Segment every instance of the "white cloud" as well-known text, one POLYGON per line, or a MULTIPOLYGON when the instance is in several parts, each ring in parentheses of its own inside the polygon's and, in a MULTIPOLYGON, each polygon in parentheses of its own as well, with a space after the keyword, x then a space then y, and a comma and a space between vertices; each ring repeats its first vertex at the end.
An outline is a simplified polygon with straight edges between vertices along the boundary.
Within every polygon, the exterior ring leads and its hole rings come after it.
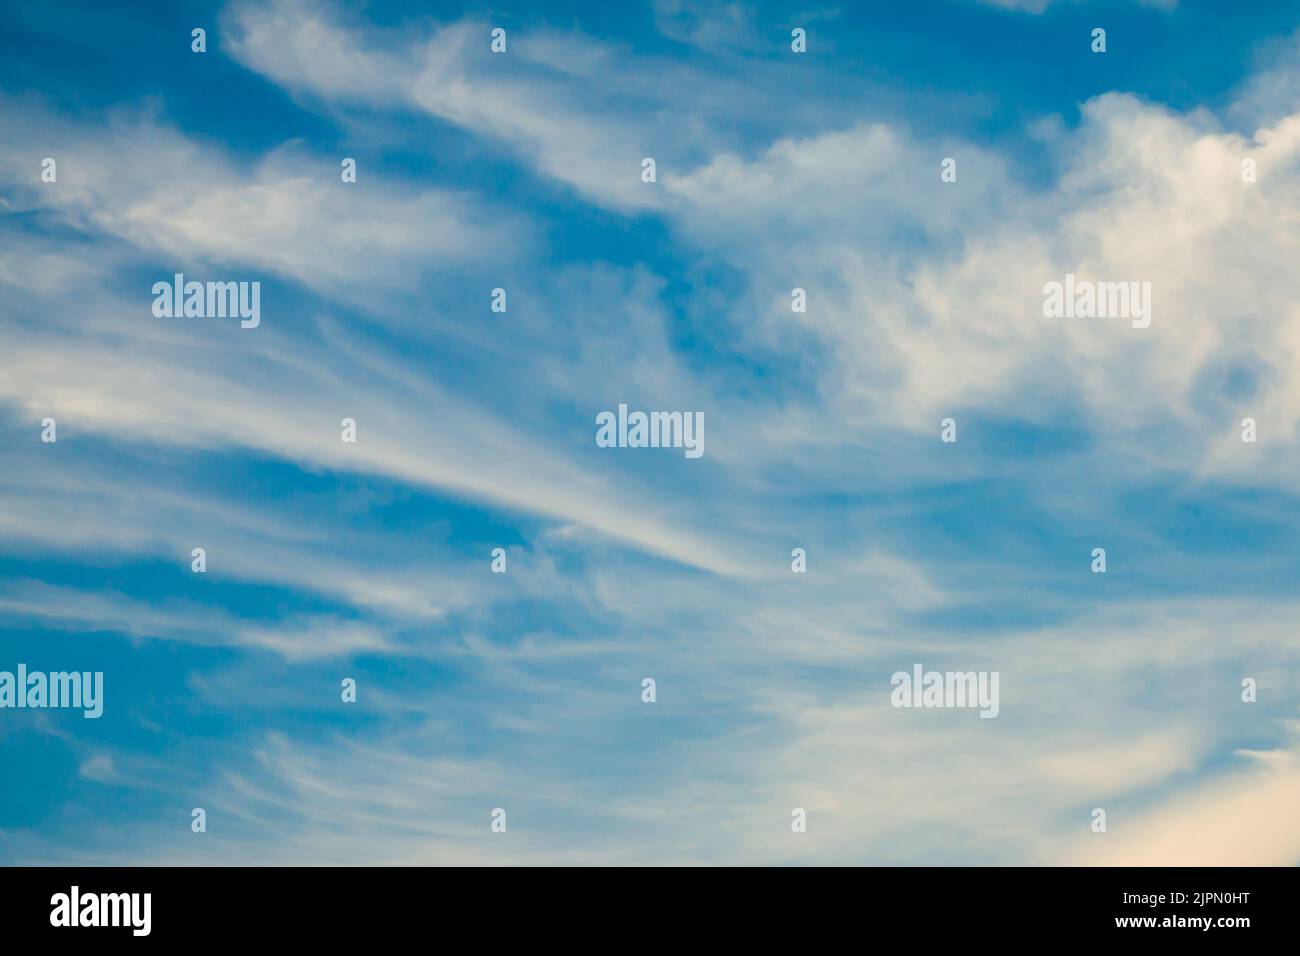
POLYGON ((75 123, 25 101, 0 98, 10 132, 0 147, 0 179, 14 187, 15 209, 46 211, 89 234, 109 234, 153 253, 165 266, 180 272, 187 263, 248 270, 250 277, 286 276, 355 300, 348 290, 364 283, 368 289, 407 288, 431 268, 458 266, 489 256, 497 263, 509 258, 527 234, 520 223, 454 192, 424 189, 378 179, 362 169, 355 185, 341 182, 339 158, 315 156, 293 142, 251 164, 241 163, 216 148, 193 141, 149 114, 118 111, 105 126, 75 123), (28 144, 39 141, 59 161, 57 183, 40 183, 39 166, 28 144))
POLYGON ((1130 814, 1114 811, 1108 813, 1106 832, 1078 842, 1069 861, 1076 865, 1123 866, 1295 866, 1300 859, 1300 817, 1293 811, 1300 801, 1300 749, 1292 742, 1288 747, 1255 754, 1242 754, 1254 760, 1254 765, 1236 769, 1193 786, 1164 803, 1130 814))
MULTIPOLYGON (((1107 473, 1160 467, 1294 487, 1300 339, 1292 223, 1300 117, 1284 117, 1245 140, 1205 113, 1177 114, 1119 94, 1090 100, 1077 130, 1057 133, 1058 177, 1044 189, 1023 185, 1008 159, 965 142, 929 142, 873 121, 746 149, 710 132, 696 162, 682 143, 708 116, 610 107, 648 74, 619 75, 626 52, 600 43, 564 63, 553 35, 514 38, 523 66, 491 63, 483 27, 459 23, 404 40, 342 25, 328 7, 276 3, 235 8, 225 43, 237 59, 300 95, 368 109, 417 109, 485 136, 596 203, 627 212, 658 211, 686 242, 742 271, 751 287, 716 320, 734 325, 737 352, 775 350, 814 382, 808 394, 770 403, 727 392, 675 356, 653 278, 609 267, 523 283, 542 305, 502 336, 476 329, 462 333, 489 353, 538 352, 500 373, 529 379, 535 403, 458 392, 413 357, 412 336, 387 347, 309 309, 246 338, 207 326, 159 325, 106 281, 109 271, 53 244, 0 243, 0 275, 16 304, 0 325, 0 399, 28 424, 53 411, 66 430, 148 450, 251 449, 305 469, 382 477, 543 519, 528 547, 511 551, 510 599, 546 599, 599 635, 492 619, 492 585, 395 532, 306 527, 223 493, 65 473, 25 452, 4 487, 20 507, 0 512, 0 533, 10 545, 183 555, 206 515, 212 551, 235 577, 330 594, 364 612, 360 621, 320 613, 273 626, 77 589, 21 585, 0 595, 0 607, 48 626, 256 646, 298 663, 357 654, 436 653, 474 668, 464 705, 513 743, 613 733, 642 672, 664 676, 662 709, 700 732, 652 740, 670 773, 630 790, 602 767, 589 792, 541 746, 512 765, 451 757, 433 727, 416 743, 384 727, 346 746, 348 774, 334 774, 335 749, 282 737, 223 764, 219 807, 247 831, 209 850, 153 841, 154 858, 377 862, 631 861, 1058 862, 1064 858, 1167 861, 1206 814, 1214 821, 1197 853, 1210 860, 1296 861, 1292 828, 1271 844, 1264 833, 1295 794, 1292 747, 1259 749, 1252 770, 1217 777, 1216 763, 1273 727, 1236 698, 1238 673, 1272 674, 1283 687, 1296 670, 1295 606, 1284 600, 1112 602, 1029 632, 980 626, 949 632, 925 617, 1011 596, 1067 616, 1031 574, 1004 581, 995 553, 971 570, 938 554, 901 558, 866 536, 897 494, 811 514, 786 505, 824 490, 903 489, 913 473, 978 476, 981 463, 908 464, 908 442, 956 406, 1043 423, 1076 412, 1087 419, 1107 473), (702 472, 657 474, 591 456, 590 427, 562 424, 611 384, 656 395, 697 397, 724 421, 702 472), (1000 719, 891 710, 887 675, 917 659, 1000 670, 1004 697, 1000 719), (1064 273, 1152 280, 1157 310, 1151 329, 1043 319, 1040 287, 1064 273), (508 799, 549 822, 505 846, 487 843, 486 809, 508 799), (647 129, 676 157, 651 193, 635 177, 647 129), (1271 455, 1247 459, 1234 429, 1245 407, 1259 418, 1271 455), (404 640, 403 627, 465 614, 453 641, 404 640), (1076 847, 1097 798, 1114 806, 1107 842, 1076 847), (788 574, 789 547, 817 538, 807 579, 788 574), (593 103, 583 89, 598 64, 616 92, 593 103), (808 839, 791 843, 789 807, 811 811, 808 839), (336 426, 344 413, 360 421, 361 443, 343 447, 336 426), (811 292, 807 318, 788 311, 794 284, 811 292), (938 160, 958 158, 959 183, 939 184, 938 160), (519 702, 505 713, 479 693, 485 685, 519 702), (1258 158, 1260 183, 1240 182, 1242 156, 1258 158), (1224 384, 1244 376, 1255 384, 1243 399, 1224 384), (560 562, 580 549, 589 560, 576 572, 560 562), (645 562, 621 544, 674 563, 645 562)), ((353 209, 330 164, 285 151, 246 166, 148 119, 105 130, 67 126, 67 190, 19 189, 23 206, 154 257, 168 252, 273 271, 331 295, 417 272, 426 253, 442 263, 494 249, 493 233, 464 225, 485 207, 470 198, 380 183, 353 209), (210 176, 215 202, 187 187, 180 167, 210 176)), ((0 151, 10 181, 31 180, 30 156, 18 147, 0 151)), ((379 694, 384 714, 428 716, 379 694)))
POLYGON ((291 661, 298 661, 361 654, 395 653, 397 649, 376 627, 321 615, 299 615, 286 623, 243 620, 193 602, 143 602, 109 592, 97 593, 66 587, 54 587, 35 581, 21 581, 0 594, 0 608, 15 621, 35 621, 44 629, 79 631, 114 632, 137 638, 188 641, 201 644, 217 644, 269 651, 291 661))
MULTIPOLYGON (((821 384, 822 426, 804 440, 841 442, 857 428, 880 427, 925 432, 958 407, 1043 423, 1083 413, 1106 438, 1108 458, 1293 487, 1300 408, 1300 317, 1291 262, 1297 251, 1286 215, 1300 183, 1292 173, 1300 119, 1283 118, 1246 139, 1225 131, 1205 112, 1179 114, 1116 93, 1085 103, 1080 127, 1050 144, 1059 158, 1060 177, 1048 190, 1021 184, 1004 158, 968 142, 925 142, 882 122, 777 141, 755 156, 724 147, 731 130, 715 122, 701 144, 713 149, 697 163, 676 144, 656 190, 646 191, 635 175, 638 136, 679 144, 706 115, 687 95, 676 135, 660 127, 653 101, 633 127, 553 70, 527 80, 492 62, 478 24, 442 27, 421 55, 408 45, 393 53, 339 25, 329 7, 281 3, 238 8, 233 52, 243 63, 292 89, 381 109, 389 70, 364 65, 369 57, 398 56, 407 67, 425 55, 426 71, 400 95, 432 114, 532 157, 540 173, 570 184, 595 202, 625 211, 652 206, 697 244, 746 272, 752 288, 729 306, 739 349, 793 349, 821 384), (1131 329, 1122 321, 1045 319, 1041 287, 1068 272, 1085 279, 1151 281, 1154 317, 1151 329, 1131 329), (320 63, 298 66, 301 56, 271 56, 286 41, 291 49, 325 30, 337 63, 325 78, 320 63), (1238 422, 1254 416, 1273 451, 1267 462, 1239 441, 1238 422), (814 303, 806 319, 791 318, 785 295, 798 284, 814 303), (946 155, 958 159, 959 182, 941 184, 938 163, 946 155), (1248 155, 1258 161, 1260 182, 1243 184, 1239 166, 1248 155), (1164 429, 1170 440, 1152 444, 1151 430, 1164 429), (311 25, 295 31, 289 13, 311 25)), ((649 68, 622 51, 600 48, 607 75, 641 75, 649 68)), ((761 421, 766 434, 781 434, 781 422, 761 421)))
MULTIPOLYGON (((612 112, 596 118, 567 102, 587 81, 567 68, 557 69, 547 51, 554 48, 546 39, 520 68, 505 56, 494 62, 489 48, 491 24, 466 22, 439 28, 421 44, 395 34, 368 44, 360 31, 349 31, 338 22, 335 8, 299 0, 280 0, 264 5, 240 4, 227 15, 230 37, 225 47, 239 62, 294 91, 354 104, 403 105, 500 139, 537 161, 547 174, 620 207, 632 209, 653 205, 653 193, 640 182, 640 161, 650 146, 636 125, 612 112)), ((597 56, 600 45, 592 43, 587 56, 597 56)), ((516 38, 516 46, 527 48, 527 38, 516 38)))

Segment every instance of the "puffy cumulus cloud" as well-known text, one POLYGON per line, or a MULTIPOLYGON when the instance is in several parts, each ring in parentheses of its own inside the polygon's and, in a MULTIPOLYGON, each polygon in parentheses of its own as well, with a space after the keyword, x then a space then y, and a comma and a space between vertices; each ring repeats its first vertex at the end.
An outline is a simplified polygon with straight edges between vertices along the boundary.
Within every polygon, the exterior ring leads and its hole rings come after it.
MULTIPOLYGON (((829 418, 858 426, 877 424, 934 429, 933 406, 922 406, 908 391, 919 386, 907 377, 945 347, 940 317, 924 315, 918 305, 917 273, 929 263, 954 256, 977 224, 999 220, 999 210, 1011 204, 1012 193, 1003 161, 986 150, 956 142, 928 148, 898 129, 877 124, 776 143, 751 160, 731 152, 679 177, 666 177, 665 186, 676 200, 670 211, 693 242, 721 256, 751 277, 749 291, 735 311, 752 315, 746 334, 753 343, 802 352, 821 382, 818 400, 832 412, 829 418), (939 186, 940 159, 956 155, 961 186, 939 186), (790 291, 798 286, 808 294, 808 313, 792 315, 790 291), (798 337, 787 331, 797 322, 798 337)), ((952 391, 979 380, 988 368, 955 369, 952 359, 932 371, 952 391)), ((962 404, 978 404, 973 394, 962 404)))
POLYGON ((1083 414, 1100 434, 1120 443, 1140 434, 1150 456, 1168 467, 1293 484, 1300 396, 1295 235, 1289 212, 1296 198, 1296 117, 1285 117, 1248 139, 1224 130, 1207 113, 1177 114, 1126 95, 1110 94, 1085 103, 1079 128, 1054 143, 1062 169, 1051 189, 1032 191, 1013 182, 997 157, 963 143, 929 148, 879 126, 779 143, 750 161, 730 154, 665 185, 684 202, 670 209, 686 228, 750 273, 770 304, 748 301, 777 334, 791 322, 786 289, 799 285, 809 291, 809 315, 799 324, 807 340, 820 342, 825 400, 866 423, 930 431, 940 416, 962 407, 1030 422, 1083 414), (1135 329, 1127 319, 1045 318, 1044 285, 1069 273, 1081 281, 1150 282, 1152 325, 1135 329), (1241 447, 1239 421, 1257 418, 1272 452, 1267 463, 1241 447), (939 183, 939 158, 957 158, 958 182, 939 183), (1243 182, 1243 160, 1255 161, 1259 181, 1243 182), (1148 443, 1152 430, 1170 433, 1164 441, 1148 443))
POLYGON ((1080 406, 1102 433, 1126 435, 1167 428, 1178 439, 1159 444, 1160 459, 1169 466, 1196 470, 1212 467, 1280 479, 1294 453, 1300 383, 1296 378, 1295 344, 1300 322, 1294 303, 1297 279, 1287 263, 1297 252, 1286 212, 1300 181, 1285 171, 1295 158, 1295 144, 1283 125, 1259 131, 1255 144, 1221 131, 1205 114, 1177 115, 1126 96, 1108 95, 1086 104, 1080 129, 1062 145, 1070 151, 1057 190, 1028 202, 1021 214, 982 235, 971 236, 964 256, 955 263, 922 267, 916 280, 925 332, 902 333, 905 399, 938 410, 976 392, 979 404, 1028 419, 1080 406), (1137 330, 1123 319, 1050 319, 1043 316, 1043 285, 1070 272, 1080 280, 1151 282, 1151 327, 1137 330), (1269 466, 1242 451, 1238 422, 1247 415, 1263 422, 1276 455, 1269 466), (1243 183, 1242 160, 1257 160, 1259 183, 1243 183))

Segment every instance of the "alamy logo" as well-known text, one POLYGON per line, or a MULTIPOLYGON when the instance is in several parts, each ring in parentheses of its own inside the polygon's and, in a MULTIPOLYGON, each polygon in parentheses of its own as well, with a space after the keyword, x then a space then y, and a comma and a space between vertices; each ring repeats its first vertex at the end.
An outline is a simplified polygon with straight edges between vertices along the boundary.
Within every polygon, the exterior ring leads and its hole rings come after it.
POLYGON ((83 709, 83 718, 92 719, 99 718, 103 711, 103 672, 28 672, 25 664, 19 663, 16 673, 0 670, 0 709, 7 708, 64 708, 83 709))
POLYGON ((1043 315, 1050 318, 1131 318, 1133 328, 1147 328, 1151 323, 1151 283, 1134 281, 1106 282, 1076 281, 1074 273, 1067 273, 1064 283, 1054 281, 1046 283, 1043 288, 1043 315))
POLYGON ((55 927, 130 927, 136 937, 148 936, 151 931, 151 893, 95 893, 81 894, 78 886, 73 885, 69 893, 58 893, 51 897, 50 924, 55 927))
POLYGON ((891 705, 896 708, 981 708, 980 718, 996 718, 999 712, 999 672, 950 672, 926 671, 920 663, 913 665, 913 672, 896 671, 891 678, 891 705))
POLYGON ((260 323, 260 281, 216 282, 185 281, 183 273, 174 274, 173 283, 160 281, 153 284, 152 293, 155 297, 152 309, 154 316, 162 318, 179 317, 219 318, 240 317, 242 328, 256 328, 260 323))
POLYGON ((694 412, 634 411, 629 413, 627 404, 619 404, 617 416, 612 411, 602 411, 596 417, 597 426, 596 443, 599 447, 659 448, 663 447, 684 448, 686 458, 699 458, 704 454, 703 423, 703 412, 694 412))

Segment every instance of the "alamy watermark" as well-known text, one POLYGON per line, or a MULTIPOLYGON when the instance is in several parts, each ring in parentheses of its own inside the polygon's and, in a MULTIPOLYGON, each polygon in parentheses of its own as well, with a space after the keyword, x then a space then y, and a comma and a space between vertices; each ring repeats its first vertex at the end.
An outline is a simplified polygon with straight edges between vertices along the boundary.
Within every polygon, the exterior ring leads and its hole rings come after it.
POLYGON ((151 931, 151 893, 82 893, 78 885, 73 885, 68 893, 58 893, 51 897, 50 925, 54 927, 130 927, 135 937, 149 936, 151 931))
POLYGON ((1042 291, 1044 296, 1043 315, 1050 318, 1131 318, 1133 328, 1147 329, 1151 323, 1151 281, 1094 282, 1076 279, 1074 273, 1067 273, 1064 282, 1051 281, 1045 284, 1042 291))
POLYGON ((889 697, 894 708, 980 708, 980 718, 996 718, 1000 712, 999 695, 999 672, 974 671, 954 672, 925 671, 922 664, 913 664, 912 672, 898 671, 891 676, 892 693, 889 697))
POLYGON ((83 709, 83 718, 92 719, 99 718, 103 712, 103 672, 28 672, 26 665, 19 663, 16 672, 0 671, 0 709, 8 708, 25 709, 60 708, 83 709))
POLYGON ((161 281, 153 283, 152 292, 155 298, 152 308, 153 316, 162 318, 181 317, 217 318, 240 317, 242 328, 256 328, 260 323, 260 281, 216 282, 185 281, 183 273, 176 273, 171 283, 161 281))
POLYGON ((627 404, 619 404, 617 415, 610 411, 602 411, 596 417, 597 426, 596 443, 599 447, 638 448, 646 447, 657 448, 664 447, 683 448, 686 458, 700 458, 704 452, 704 435, 703 412, 629 411, 627 404))

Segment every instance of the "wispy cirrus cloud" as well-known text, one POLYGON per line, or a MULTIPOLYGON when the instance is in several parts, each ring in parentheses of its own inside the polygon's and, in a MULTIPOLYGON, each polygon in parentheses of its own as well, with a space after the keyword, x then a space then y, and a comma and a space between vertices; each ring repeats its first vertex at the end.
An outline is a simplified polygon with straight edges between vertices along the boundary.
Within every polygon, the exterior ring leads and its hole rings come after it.
MULTIPOLYGON (((1291 521, 1297 424, 1292 216, 1297 116, 1248 75, 1226 105, 1187 110, 1114 89, 1025 122, 1046 169, 1029 176, 1016 138, 937 130, 921 114, 873 100, 828 33, 807 70, 788 61, 784 14, 736 5, 708 17, 688 5, 660 4, 641 42, 569 26, 511 27, 509 55, 489 52, 488 21, 367 20, 334 4, 234 3, 221 14, 212 49, 277 108, 309 113, 338 139, 311 144, 169 115, 166 103, 82 111, 6 93, 13 134, 0 149, 1 405, 14 448, 0 483, 5 655, 99 655, 116 683, 102 739, 58 738, 78 759, 51 773, 46 821, 62 808, 79 833, 0 819, 0 855, 13 860, 244 862, 1284 862, 1295 855, 1287 819, 1297 662, 1291 521), (181 268, 263 278, 267 320, 255 331, 150 315, 149 284, 181 268), (705 410, 708 450, 700 462, 593 446, 594 413, 620 403, 705 410), (1150 280, 1156 292, 1152 327, 1044 319, 1041 288, 1064 274, 1150 280), (1002 673, 1000 718, 889 707, 890 674, 915 663, 1002 673), (151 816, 86 818, 74 806, 101 787, 129 787, 151 816), (201 804, 222 825, 191 841, 184 814, 201 804), (59 155, 59 183, 38 181, 40 157, 59 155), (511 813, 507 840, 486 828, 495 806, 511 813), (359 156, 358 183, 339 182, 341 155, 359 156), (1213 839, 1175 855, 1199 819, 1213 839), (343 676, 359 679, 356 709, 338 699, 343 676), (1108 546, 1111 571, 1091 575, 1087 556, 1108 546), (207 576, 188 571, 192 546, 208 548, 207 576), (944 415, 958 417, 958 443, 936 440, 944 415), (1243 416, 1260 421, 1259 445, 1239 441, 1243 416), (58 444, 37 441, 44 416, 59 419, 58 444), (1108 808, 1112 832, 1087 830, 1095 806, 1108 808), (808 833, 790 833, 791 807, 809 810, 808 833), (358 444, 338 440, 342 416, 358 420, 358 444), (641 157, 658 159, 658 182, 640 181, 641 157), (486 307, 496 286, 510 293, 506 314, 486 307), (506 549, 509 573, 489 570, 494 546, 506 549), (940 183, 942 158, 957 159, 957 182, 940 183), (808 573, 791 573, 792 549, 807 549, 808 573), (641 679, 653 675, 659 700, 641 703, 641 679), (792 288, 808 292, 808 313, 791 312, 792 288), (1242 702, 1242 679, 1258 680, 1259 702, 1242 702)), ((961 98, 960 76, 926 79, 961 98)))

